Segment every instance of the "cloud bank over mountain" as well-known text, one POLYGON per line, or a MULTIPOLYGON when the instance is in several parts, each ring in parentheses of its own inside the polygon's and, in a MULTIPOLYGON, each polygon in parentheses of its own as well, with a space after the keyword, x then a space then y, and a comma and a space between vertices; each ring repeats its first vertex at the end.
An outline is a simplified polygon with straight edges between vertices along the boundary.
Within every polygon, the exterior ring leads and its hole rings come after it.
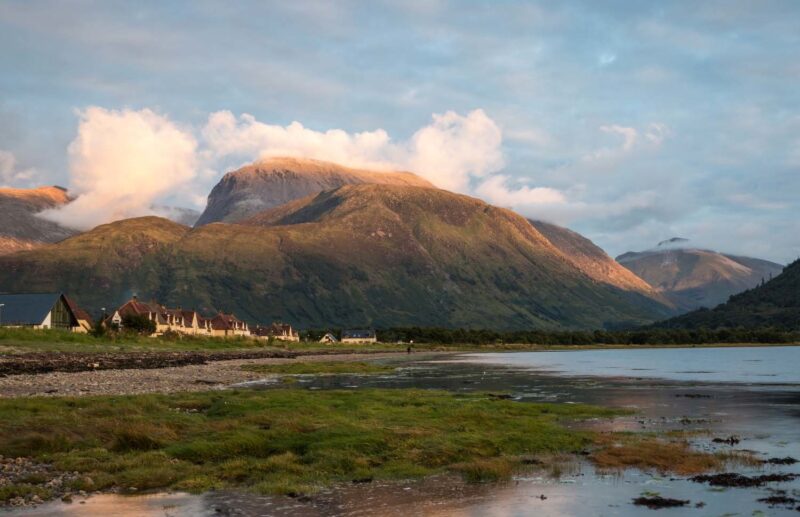
POLYGON ((67 205, 42 212, 41 217, 78 229, 87 229, 111 221, 153 213, 151 207, 155 201, 190 183, 196 177, 196 142, 191 133, 182 130, 167 118, 150 110, 108 110, 97 107, 90 107, 79 114, 80 119, 77 136, 69 146, 70 172, 70 191, 77 198, 67 205))

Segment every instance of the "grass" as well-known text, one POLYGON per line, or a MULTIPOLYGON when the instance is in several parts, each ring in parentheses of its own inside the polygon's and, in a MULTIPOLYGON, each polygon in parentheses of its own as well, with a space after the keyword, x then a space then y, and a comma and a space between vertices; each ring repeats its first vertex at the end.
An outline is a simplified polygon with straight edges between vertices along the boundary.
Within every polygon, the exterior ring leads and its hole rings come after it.
POLYGON ((446 472, 460 473, 468 482, 506 479, 532 455, 579 452, 594 441, 592 433, 564 428, 562 421, 614 416, 618 412, 592 406, 520 403, 479 394, 463 395, 437 391, 405 390, 310 391, 283 389, 266 391, 234 391, 165 395, 65 398, 25 398, 0 400, 0 455, 15 457, 24 456, 48 463, 60 471, 79 472, 86 489, 154 490, 171 488, 199 492, 213 488, 242 487, 264 493, 295 495, 309 493, 332 483, 415 478, 446 472))
POLYGON ((297 362, 277 364, 247 365, 241 367, 245 370, 259 373, 270 374, 295 375, 318 374, 322 375, 343 374, 372 374, 389 373, 395 371, 394 367, 379 364, 362 362, 335 361, 325 362, 297 362))
POLYGON ((756 466, 760 464, 756 458, 742 451, 710 453, 695 450, 685 439, 675 435, 670 439, 665 436, 657 437, 649 435, 619 433, 598 436, 595 444, 599 446, 589 458, 600 471, 619 471, 631 468, 647 471, 655 471, 661 474, 673 473, 684 476, 689 476, 711 471, 718 471, 730 464, 756 466))

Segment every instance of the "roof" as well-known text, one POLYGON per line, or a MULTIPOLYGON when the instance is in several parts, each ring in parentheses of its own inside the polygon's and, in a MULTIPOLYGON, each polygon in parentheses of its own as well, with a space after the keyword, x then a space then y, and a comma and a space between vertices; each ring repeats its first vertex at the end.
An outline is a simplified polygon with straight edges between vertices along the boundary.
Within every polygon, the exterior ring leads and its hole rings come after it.
POLYGON ((375 330, 359 329, 354 330, 342 330, 342 339, 367 339, 375 337, 375 330))
POLYGON ((231 330, 244 327, 244 322, 235 317, 233 314, 228 314, 220 313, 212 318, 211 317, 212 327, 217 330, 231 330))
POLYGON ((0 304, 5 304, 0 310, 0 316, 2 324, 17 325, 41 325, 56 303, 61 295, 60 293, 42 293, 36 294, 28 293, 26 294, 0 294, 0 304))
POLYGON ((278 336, 295 335, 296 333, 290 324, 278 323, 273 323, 269 326, 260 326, 260 325, 250 328, 251 333, 255 335, 264 337, 267 336, 278 336))
POLYGON ((94 323, 93 322, 91 316, 85 311, 81 308, 70 298, 64 295, 64 299, 70 309, 75 317, 79 320, 83 320, 88 321, 90 325, 94 323))

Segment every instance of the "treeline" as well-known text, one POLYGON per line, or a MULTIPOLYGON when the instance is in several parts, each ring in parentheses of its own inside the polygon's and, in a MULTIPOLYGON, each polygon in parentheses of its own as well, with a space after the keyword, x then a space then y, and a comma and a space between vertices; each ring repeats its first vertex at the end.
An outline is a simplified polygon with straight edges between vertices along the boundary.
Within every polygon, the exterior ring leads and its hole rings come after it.
POLYGON ((630 345, 687 344, 743 343, 777 344, 790 343, 800 343, 800 332, 789 332, 776 329, 750 329, 740 328, 715 330, 701 329, 654 329, 622 331, 597 330, 593 331, 544 331, 540 330, 520 331, 501 331, 439 328, 413 327, 409 328, 393 328, 376 331, 379 341, 389 343, 397 342, 446 345, 451 344, 530 344, 553 345, 591 345, 595 344, 630 345))

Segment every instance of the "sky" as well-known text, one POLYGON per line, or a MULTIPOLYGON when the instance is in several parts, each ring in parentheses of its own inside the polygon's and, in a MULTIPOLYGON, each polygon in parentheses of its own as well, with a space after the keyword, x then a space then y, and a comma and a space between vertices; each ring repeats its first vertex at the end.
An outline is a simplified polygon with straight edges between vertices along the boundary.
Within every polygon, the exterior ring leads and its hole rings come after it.
POLYGON ((787 263, 800 255, 800 5, 797 1, 613 1, 513 2, 429 1, 153 2, 7 0, 0 2, 0 186, 64 185, 79 198, 65 209, 44 215, 84 229, 112 219, 151 213, 166 205, 202 209, 208 192, 225 172, 266 155, 297 155, 374 168, 414 170, 442 188, 478 197, 528 216, 566 225, 590 238, 612 255, 649 248, 668 237, 681 236, 700 246, 787 263))

